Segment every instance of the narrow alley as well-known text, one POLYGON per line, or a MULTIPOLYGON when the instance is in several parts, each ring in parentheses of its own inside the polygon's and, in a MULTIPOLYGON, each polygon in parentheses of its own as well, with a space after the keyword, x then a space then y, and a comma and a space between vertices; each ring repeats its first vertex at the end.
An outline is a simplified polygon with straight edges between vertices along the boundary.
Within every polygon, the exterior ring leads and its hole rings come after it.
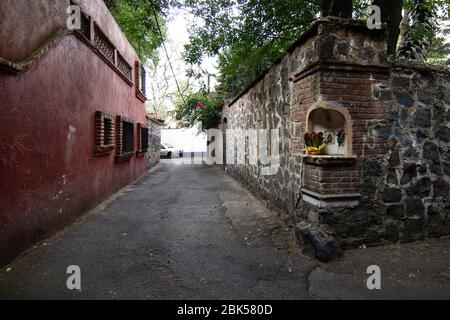
POLYGON ((307 278, 310 271, 316 266, 316 262, 303 258, 301 266, 293 272, 288 253, 292 234, 277 224, 277 219, 244 189, 216 168, 199 165, 183 165, 164 159, 158 168, 111 198, 109 203, 86 216, 54 237, 43 242, 0 272, 0 298, 91 299, 243 299, 295 299, 306 298, 307 278), (82 287, 81 292, 70 292, 66 286, 66 268, 71 265, 80 266, 82 287))
POLYGON ((450 271, 449 238, 422 242, 348 251, 343 258, 328 264, 322 264, 301 254, 299 247, 295 245, 294 231, 279 224, 279 220, 246 190, 217 167, 183 164, 179 160, 165 160, 139 180, 119 192, 75 223, 51 238, 37 245, 0 270, 0 299, 332 299, 393 298, 400 296, 413 299, 421 297, 448 299, 450 290, 450 271), (365 281, 367 277, 366 267, 373 264, 380 264, 384 273, 382 290, 368 291, 365 281), (67 289, 66 283, 68 276, 66 269, 72 265, 79 266, 81 271, 81 291, 67 289))
MULTIPOLYGON (((235 315, 278 315, 264 309, 273 305, 233 305, 235 300, 262 301, 289 300, 295 313, 301 308, 296 300, 450 299, 450 37, 450 0, 370 1, 334 0, 296 1, 69 0, 0 0, 0 300, 159 300, 190 301, 213 300, 230 301, 235 315)), ((186 306, 178 315, 199 315, 186 306)))

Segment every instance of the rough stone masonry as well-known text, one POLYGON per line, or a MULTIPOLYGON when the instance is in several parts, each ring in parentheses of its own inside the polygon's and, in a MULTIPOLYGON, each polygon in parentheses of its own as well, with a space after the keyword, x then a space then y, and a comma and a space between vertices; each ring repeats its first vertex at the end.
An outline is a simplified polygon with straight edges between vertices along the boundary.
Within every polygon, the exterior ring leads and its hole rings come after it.
MULTIPOLYGON (((276 175, 260 176, 261 165, 228 165, 227 171, 262 199, 286 221, 297 224, 299 239, 312 246, 316 253, 325 251, 323 261, 340 255, 340 250, 365 245, 376 245, 439 237, 450 234, 450 208, 449 199, 450 165, 449 143, 450 139, 450 73, 427 65, 390 61, 386 54, 386 34, 384 30, 369 30, 363 23, 326 19, 317 22, 264 74, 224 109, 221 129, 280 129, 280 169, 276 175), (303 135, 317 128, 315 121, 321 117, 321 123, 333 122, 333 116, 345 132, 345 145, 342 153, 337 155, 306 155, 303 135)), ((331 125, 330 130, 337 129, 331 125)))

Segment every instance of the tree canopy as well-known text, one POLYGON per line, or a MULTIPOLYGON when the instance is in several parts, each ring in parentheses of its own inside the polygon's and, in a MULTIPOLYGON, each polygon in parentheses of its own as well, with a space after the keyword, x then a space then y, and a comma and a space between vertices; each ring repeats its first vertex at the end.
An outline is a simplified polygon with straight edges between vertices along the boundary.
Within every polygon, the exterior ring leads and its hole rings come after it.
POLYGON ((110 10, 119 25, 136 51, 142 61, 146 62, 150 60, 154 61, 157 57, 157 51, 166 37, 164 20, 170 7, 177 4, 171 0, 104 0, 106 5, 110 10))
POLYGON ((244 87, 250 83, 290 46, 306 29, 311 22, 318 18, 321 7, 312 1, 306 0, 214 0, 207 1, 198 0, 186 0, 185 4, 195 16, 201 17, 204 24, 190 27, 190 41, 186 48, 184 55, 186 62, 194 66, 201 65, 204 56, 217 56, 220 74, 218 90, 229 97, 238 94, 244 87))
POLYGON ((449 30, 436 23, 437 19, 449 19, 450 0, 221 0, 105 0, 119 24, 143 60, 155 59, 158 46, 164 41, 159 34, 158 24, 164 29, 164 23, 170 9, 175 8, 186 11, 199 18, 200 23, 190 26, 190 38, 183 55, 184 60, 191 66, 191 75, 200 68, 205 58, 209 56, 217 57, 219 70, 217 91, 229 98, 235 96, 272 64, 308 27, 313 21, 323 16, 331 15, 346 18, 363 18, 368 16, 367 9, 371 3, 381 7, 382 21, 387 23, 389 33, 388 50, 391 55, 405 59, 426 60, 434 62, 447 63, 450 46, 444 39, 449 30), (155 20, 154 10, 158 16, 155 20))
POLYGON ((438 31, 445 32, 448 34, 448 28, 438 28, 436 18, 448 18, 449 1, 442 2, 434 0, 411 0, 406 3, 409 19, 405 23, 403 36, 397 53, 397 57, 405 59, 425 60, 429 54, 433 55, 437 58, 446 52, 439 51, 445 48, 439 48, 438 45, 446 46, 441 36, 438 31), (448 12, 439 13, 439 9, 446 9, 448 12), (445 4, 441 8, 440 4, 445 4))
MULTIPOLYGON (((375 4, 381 7, 382 21, 387 22, 389 33, 389 52, 395 54, 399 36, 403 8, 406 14, 406 25, 402 39, 401 52, 429 52, 431 56, 441 57, 446 54, 445 43, 438 36, 440 29, 435 22, 439 12, 441 18, 448 18, 449 0, 376 0, 372 1, 360 0, 254 0, 186 0, 184 4, 191 12, 202 19, 203 24, 190 27, 190 41, 186 48, 184 56, 185 60, 192 65, 201 65, 204 56, 217 56, 220 74, 218 90, 228 97, 234 97, 259 75, 295 41, 308 27, 312 22, 321 16, 332 15, 347 18, 361 18, 367 16, 367 9, 370 4, 375 4)), ((424 59, 426 54, 399 54, 400 57, 411 59, 424 59)))

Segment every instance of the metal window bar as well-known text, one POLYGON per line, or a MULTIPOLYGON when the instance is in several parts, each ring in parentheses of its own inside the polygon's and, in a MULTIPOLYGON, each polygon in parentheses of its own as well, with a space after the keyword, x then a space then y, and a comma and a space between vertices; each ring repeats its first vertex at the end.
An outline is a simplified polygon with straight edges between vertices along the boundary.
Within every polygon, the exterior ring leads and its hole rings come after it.
POLYGON ((95 32, 94 39, 94 43, 95 45, 103 54, 110 62, 114 63, 114 56, 115 48, 109 40, 100 29, 97 25, 98 24, 95 24, 94 31, 95 32))
POLYGON ((132 81, 132 69, 131 67, 122 56, 118 53, 117 66, 118 68, 124 76, 131 81, 132 81))
POLYGON ((106 118, 104 118, 104 134, 103 139, 104 137, 103 145, 107 146, 112 144, 113 143, 112 139, 113 137, 112 135, 113 131, 112 127, 113 129, 112 119, 106 118))
POLYGON ((141 68, 141 87, 140 89, 145 96, 146 94, 146 71, 143 64, 140 64, 141 68))
POLYGON ((149 146, 149 132, 148 128, 141 128, 141 151, 144 152, 148 150, 149 146))
POLYGON ((134 147, 134 124, 126 121, 122 121, 123 127, 122 135, 122 139, 123 153, 129 153, 133 151, 134 147))

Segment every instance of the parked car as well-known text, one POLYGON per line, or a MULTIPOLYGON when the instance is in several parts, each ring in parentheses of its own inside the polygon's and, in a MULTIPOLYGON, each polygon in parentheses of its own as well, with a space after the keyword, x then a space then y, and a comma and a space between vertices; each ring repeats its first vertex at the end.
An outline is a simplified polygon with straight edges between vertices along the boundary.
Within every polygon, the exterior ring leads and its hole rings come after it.
POLYGON ((183 150, 179 150, 175 148, 171 145, 166 143, 162 143, 160 147, 160 153, 161 157, 164 157, 171 158, 175 155, 178 155, 179 157, 183 157, 183 150))

